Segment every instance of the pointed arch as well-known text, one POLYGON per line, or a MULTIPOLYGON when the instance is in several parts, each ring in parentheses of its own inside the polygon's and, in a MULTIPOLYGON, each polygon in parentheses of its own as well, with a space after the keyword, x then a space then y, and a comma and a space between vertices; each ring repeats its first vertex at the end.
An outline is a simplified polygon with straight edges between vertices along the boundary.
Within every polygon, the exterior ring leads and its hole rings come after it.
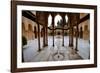
POLYGON ((33 29, 32 30, 32 25, 30 24, 28 24, 28 30, 32 31, 33 29))
POLYGON ((55 26, 60 26, 62 22, 62 18, 60 14, 57 14, 55 17, 54 22, 55 26))
POLYGON ((52 26, 52 16, 53 15, 49 14, 48 19, 48 27, 52 26))
POLYGON ((68 15, 66 13, 65 18, 66 23, 68 23, 68 15))
POLYGON ((34 26, 34 30, 35 38, 37 38, 37 30, 36 26, 34 26))

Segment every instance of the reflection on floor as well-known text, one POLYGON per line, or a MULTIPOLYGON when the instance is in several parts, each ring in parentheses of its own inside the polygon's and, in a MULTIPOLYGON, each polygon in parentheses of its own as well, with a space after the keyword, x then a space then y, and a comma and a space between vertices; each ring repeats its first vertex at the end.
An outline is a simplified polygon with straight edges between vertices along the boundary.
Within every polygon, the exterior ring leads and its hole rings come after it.
MULTIPOLYGON (((27 42, 29 43, 25 46, 24 53, 24 61, 27 62, 33 62, 48 61, 54 61, 69 60, 75 60, 84 59, 88 59, 90 54, 90 48, 88 40, 78 39, 78 50, 79 50, 76 54, 76 51, 70 47, 68 47, 69 41, 69 37, 67 36, 64 37, 64 46, 62 46, 62 38, 55 36, 55 40, 53 41, 55 41, 55 45, 53 48, 52 43, 53 39, 52 41, 52 36, 49 36, 48 39, 48 46, 43 48, 42 45, 43 47, 43 38, 41 38, 41 47, 42 51, 38 52, 38 43, 37 39, 31 40, 27 42)), ((74 47, 76 46, 75 43, 75 37, 74 40, 74 47)))

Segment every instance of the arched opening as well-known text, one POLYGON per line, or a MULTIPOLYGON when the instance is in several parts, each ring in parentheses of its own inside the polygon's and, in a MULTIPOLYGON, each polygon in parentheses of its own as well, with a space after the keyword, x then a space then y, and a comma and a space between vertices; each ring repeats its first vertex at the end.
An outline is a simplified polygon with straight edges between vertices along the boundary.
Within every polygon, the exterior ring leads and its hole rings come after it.
MULTIPOLYGON (((54 23, 56 24, 54 24, 56 28, 61 28, 62 26, 62 16, 61 18, 60 14, 58 14, 55 16, 54 23)), ((61 35, 62 31, 61 33, 61 29, 56 29, 56 35, 60 34, 59 37, 61 35)))
POLYGON ((36 26, 34 26, 34 30, 35 38, 37 38, 37 31, 36 26))
POLYGON ((47 28, 49 28, 47 32, 48 40, 48 45, 48 46, 52 46, 52 42, 51 44, 49 41, 53 41, 51 39, 53 35, 52 28, 52 15, 50 13, 48 16, 48 23, 47 28))
POLYGON ((25 25, 22 21, 22 31, 25 31, 25 25))
POLYGON ((89 40, 89 29, 88 25, 84 25, 83 37, 83 39, 88 40, 89 40))
POLYGON ((58 27, 62 26, 62 16, 61 18, 60 14, 58 14, 55 16, 54 23, 56 27, 58 27))
POLYGON ((48 27, 52 26, 52 18, 51 14, 49 14, 48 19, 48 27))
POLYGON ((26 37, 25 25, 22 21, 22 35, 26 37))
POLYGON ((32 25, 30 24, 28 24, 28 30, 30 31, 34 30, 32 28, 32 25))
POLYGON ((30 24, 28 24, 28 40, 32 40, 33 38, 33 32, 32 25, 30 24))
POLYGON ((68 23, 68 15, 66 13, 65 18, 66 23, 68 23))
POLYGON ((61 46, 62 46, 62 42, 63 36, 62 38, 63 32, 62 34, 63 21, 62 16, 59 14, 57 14, 54 19, 54 28, 56 28, 54 31, 54 37, 55 35, 54 43, 57 47, 58 45, 61 46), (58 42, 59 42, 59 43, 58 44, 58 42))
POLYGON ((88 25, 84 25, 84 31, 87 31, 88 29, 88 25))
POLYGON ((83 38, 83 29, 81 25, 80 30, 80 34, 79 32, 80 38, 83 38))
POLYGON ((41 37, 43 37, 43 32, 44 32, 42 27, 41 30, 41 37))
MULTIPOLYGON (((66 29, 68 26, 68 15, 66 13, 65 18, 65 23, 64 28, 66 29)), ((64 36, 67 36, 68 34, 68 30, 64 30, 64 36)))

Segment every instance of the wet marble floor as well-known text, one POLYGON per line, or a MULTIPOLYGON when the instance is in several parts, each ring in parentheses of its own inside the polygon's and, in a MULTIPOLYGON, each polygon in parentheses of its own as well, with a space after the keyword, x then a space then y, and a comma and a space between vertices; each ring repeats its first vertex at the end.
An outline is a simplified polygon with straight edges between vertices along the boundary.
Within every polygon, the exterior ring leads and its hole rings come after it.
POLYGON ((76 50, 74 49, 76 45, 75 46, 75 41, 76 41, 74 37, 74 41, 73 45, 74 43, 74 48, 70 47, 68 46, 69 42, 69 37, 67 36, 64 37, 64 46, 62 46, 62 37, 55 36, 55 38, 54 42, 55 46, 53 48, 52 44, 53 40, 52 41, 52 36, 49 36, 48 39, 48 46, 44 47, 43 46, 43 38, 40 39, 41 43, 41 50, 42 51, 38 52, 38 40, 36 39, 28 41, 28 44, 26 45, 24 51, 23 49, 24 53, 24 61, 27 62, 33 62, 48 61, 58 61, 73 60, 88 59, 89 57, 90 48, 88 40, 78 39, 78 52, 74 51, 76 50))

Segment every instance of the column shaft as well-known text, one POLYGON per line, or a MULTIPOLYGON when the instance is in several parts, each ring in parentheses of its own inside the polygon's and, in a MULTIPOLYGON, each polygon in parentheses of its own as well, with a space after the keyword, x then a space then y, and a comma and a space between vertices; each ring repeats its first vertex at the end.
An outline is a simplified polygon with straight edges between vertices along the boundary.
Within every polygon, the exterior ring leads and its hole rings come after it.
POLYGON ((76 16, 76 22, 77 20, 76 27, 76 46, 75 50, 78 51, 78 41, 79 31, 78 24, 80 17, 80 15, 78 13, 76 16))
POLYGON ((69 27, 70 25, 69 34, 69 46, 72 47, 73 47, 73 20, 72 22, 73 18, 72 14, 70 14, 69 21, 69 27))
POLYGON ((53 47, 54 45, 54 14, 52 14, 52 21, 53 33, 53 47))
POLYGON ((45 47, 45 26, 43 24, 43 47, 45 47))
POLYGON ((64 31, 65 19, 65 14, 62 14, 63 23, 62 24, 62 46, 64 46, 64 31))
POLYGON ((41 51, 40 46, 40 25, 38 23, 38 51, 41 51))

